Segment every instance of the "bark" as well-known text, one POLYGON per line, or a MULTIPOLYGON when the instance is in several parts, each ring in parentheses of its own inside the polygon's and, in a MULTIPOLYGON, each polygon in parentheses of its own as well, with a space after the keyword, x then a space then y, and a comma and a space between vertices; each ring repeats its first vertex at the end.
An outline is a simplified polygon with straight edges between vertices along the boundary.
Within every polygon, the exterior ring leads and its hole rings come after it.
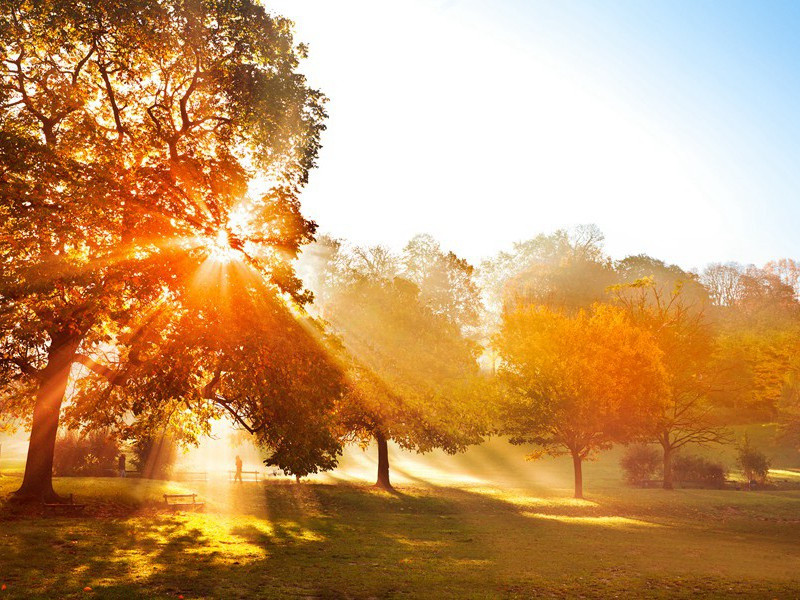
POLYGON ((583 499, 582 470, 582 459, 579 452, 572 451, 572 454, 574 470, 574 498, 579 499, 583 499))
POLYGON ((662 440, 663 456, 663 489, 669 490, 673 489, 673 482, 672 461, 673 449, 669 443, 662 440))
POLYGON ((53 339, 48 354, 47 366, 42 370, 34 408, 30 440, 24 476, 21 487, 14 494, 14 500, 20 502, 60 501, 53 489, 52 482, 52 471, 55 442, 59 424, 60 410, 66 389, 72 364, 75 358, 80 339, 74 336, 60 336, 53 339))
POLYGON ((376 432, 375 437, 378 447, 378 474, 375 486, 376 487, 388 490, 393 489, 390 483, 389 473, 388 442, 386 438, 381 432, 376 432))

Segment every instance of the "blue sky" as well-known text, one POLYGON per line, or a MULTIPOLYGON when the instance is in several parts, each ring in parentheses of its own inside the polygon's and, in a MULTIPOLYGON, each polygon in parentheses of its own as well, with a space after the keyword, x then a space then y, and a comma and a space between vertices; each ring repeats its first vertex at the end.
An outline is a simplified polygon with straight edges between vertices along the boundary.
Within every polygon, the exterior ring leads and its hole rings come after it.
POLYGON ((800 4, 740 2, 538 2, 518 0, 407 0, 403 2, 356 0, 279 0, 268 5, 296 21, 299 38, 310 44, 311 56, 305 67, 311 81, 328 93, 330 118, 319 163, 303 201, 306 211, 326 231, 364 243, 384 243, 397 247, 416 232, 428 232, 474 262, 519 240, 562 226, 595 221, 606 233, 608 250, 615 258, 643 251, 690 268, 721 260, 761 263, 772 258, 800 255, 796 232, 800 217, 798 161, 800 157, 800 67, 800 4))

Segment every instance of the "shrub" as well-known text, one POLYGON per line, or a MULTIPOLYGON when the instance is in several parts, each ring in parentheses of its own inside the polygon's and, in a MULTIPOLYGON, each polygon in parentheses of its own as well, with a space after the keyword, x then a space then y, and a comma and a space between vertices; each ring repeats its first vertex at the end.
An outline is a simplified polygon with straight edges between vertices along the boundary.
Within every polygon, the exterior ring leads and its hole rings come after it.
POLYGON ((756 481, 761 484, 765 483, 771 464, 770 460, 764 453, 753 447, 750 443, 749 437, 745 435, 743 442, 738 448, 738 458, 737 462, 747 481, 756 481))
POLYGON ((636 444, 628 447, 620 460, 620 465, 623 470, 625 481, 631 484, 644 480, 652 479, 659 469, 661 465, 661 456, 657 449, 643 444, 636 444))
POLYGON ((161 436, 142 437, 134 441, 132 449, 134 455, 133 462, 134 466, 141 474, 142 478, 155 479, 168 479, 172 473, 173 467, 177 457, 177 445, 174 439, 168 435, 161 436))
POLYGON ((673 464, 673 474, 676 481, 681 482, 696 482, 708 487, 714 487, 719 488, 723 487, 727 476, 727 469, 721 464, 710 461, 700 456, 692 455, 682 455, 680 454, 675 457, 673 464))
POLYGON ((68 431, 57 438, 55 445, 53 472, 55 476, 105 476, 114 475, 118 457, 121 451, 119 440, 114 436, 105 431, 96 431, 83 435, 73 431, 68 431))

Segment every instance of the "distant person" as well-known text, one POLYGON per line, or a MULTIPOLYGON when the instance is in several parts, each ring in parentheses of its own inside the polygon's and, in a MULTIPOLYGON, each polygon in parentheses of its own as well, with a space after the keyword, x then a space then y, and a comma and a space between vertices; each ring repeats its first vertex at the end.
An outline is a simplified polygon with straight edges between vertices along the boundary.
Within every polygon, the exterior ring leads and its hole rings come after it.
POLYGON ((119 475, 122 479, 126 477, 126 457, 124 453, 119 455, 118 462, 119 475))
POLYGON ((236 471, 235 473, 234 482, 238 481, 238 482, 242 483, 242 473, 243 461, 238 454, 235 458, 236 471))

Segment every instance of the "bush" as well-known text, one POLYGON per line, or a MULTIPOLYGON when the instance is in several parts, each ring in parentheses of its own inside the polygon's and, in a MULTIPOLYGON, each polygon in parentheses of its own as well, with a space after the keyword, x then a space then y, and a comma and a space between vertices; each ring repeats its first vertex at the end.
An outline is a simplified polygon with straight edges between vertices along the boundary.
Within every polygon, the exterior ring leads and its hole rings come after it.
POLYGON ((692 455, 682 455, 678 454, 673 461, 673 475, 675 480, 680 483, 685 482, 689 482, 698 483, 708 487, 723 488, 727 477, 727 469, 721 464, 710 461, 700 456, 692 455))
POLYGON ((114 436, 104 431, 97 431, 82 435, 74 431, 67 431, 56 439, 54 456, 53 473, 57 476, 115 476, 118 457, 121 452, 119 440, 114 436))
POLYGON ((620 460, 620 465, 623 470, 625 481, 630 484, 634 484, 640 481, 652 479, 659 469, 662 463, 660 454, 656 448, 642 444, 637 444, 628 447, 620 460))
POLYGON ((766 481, 771 464, 769 458, 762 452, 751 446, 749 436, 745 435, 743 442, 738 448, 738 458, 737 462, 747 481, 755 481, 762 484, 766 481))
POLYGON ((133 462, 135 469, 141 473, 141 477, 151 479, 167 479, 171 476, 174 464, 177 458, 177 445, 174 439, 168 435, 154 437, 143 437, 134 441, 132 448, 134 456, 133 462))

